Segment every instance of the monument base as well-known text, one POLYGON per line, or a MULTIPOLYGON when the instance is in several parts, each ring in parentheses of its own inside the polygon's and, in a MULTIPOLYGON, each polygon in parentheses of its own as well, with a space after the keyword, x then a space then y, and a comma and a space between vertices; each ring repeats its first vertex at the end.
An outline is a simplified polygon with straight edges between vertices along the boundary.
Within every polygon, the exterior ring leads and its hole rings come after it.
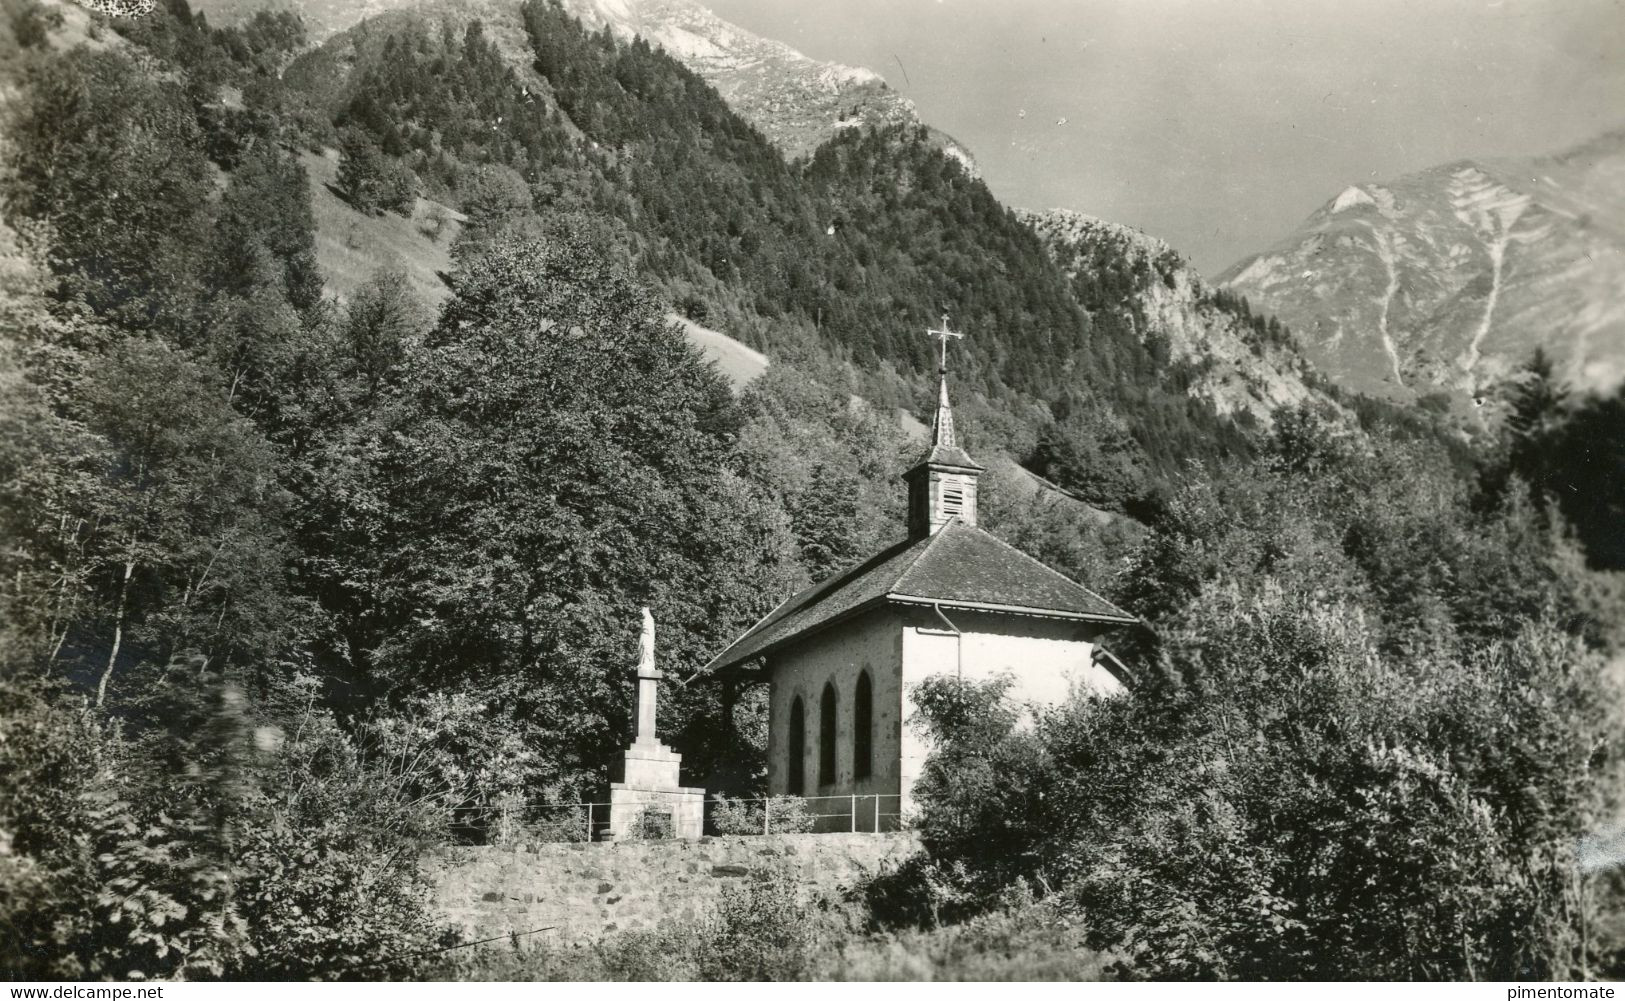
POLYGON ((653 836, 693 839, 703 834, 705 792, 703 788, 680 787, 649 788, 633 786, 626 783, 612 783, 610 787, 610 829, 618 843, 653 836))
POLYGON ((702 835, 705 792, 702 788, 682 787, 679 778, 682 755, 657 741, 642 740, 633 743, 624 753, 623 780, 610 785, 610 829, 617 841, 653 836, 696 838, 702 835))

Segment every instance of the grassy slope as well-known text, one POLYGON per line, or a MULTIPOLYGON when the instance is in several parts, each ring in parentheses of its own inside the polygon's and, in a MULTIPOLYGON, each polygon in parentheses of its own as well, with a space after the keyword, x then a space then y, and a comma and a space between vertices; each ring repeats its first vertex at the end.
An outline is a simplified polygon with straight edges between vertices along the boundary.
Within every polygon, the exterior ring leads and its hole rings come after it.
MULTIPOLYGON (((336 193, 338 159, 331 149, 324 155, 306 152, 301 159, 310 175, 313 212, 317 227, 317 255, 329 292, 343 299, 377 270, 386 268, 403 270, 425 302, 437 308, 450 292, 441 276, 452 268, 450 249, 464 220, 461 214, 433 200, 418 198, 411 219, 392 213, 372 217, 356 211, 336 193)), ((767 357, 725 335, 674 315, 672 319, 682 326, 691 343, 716 364, 737 390, 763 372, 769 363, 767 357)))
POLYGON ((692 321, 672 314, 671 319, 682 327, 688 339, 706 358, 715 362, 737 391, 764 371, 770 363, 766 356, 720 332, 702 326, 692 321))
POLYGON ((403 270, 425 302, 437 307, 450 291, 440 276, 451 269, 450 248, 461 226, 462 214, 436 202, 418 198, 411 220, 390 212, 374 217, 356 211, 336 193, 338 157, 331 149, 324 156, 308 152, 301 157, 310 178, 313 212, 317 228, 317 253, 328 291, 345 299, 375 271, 386 268, 403 270), (436 236, 433 219, 444 219, 436 236))

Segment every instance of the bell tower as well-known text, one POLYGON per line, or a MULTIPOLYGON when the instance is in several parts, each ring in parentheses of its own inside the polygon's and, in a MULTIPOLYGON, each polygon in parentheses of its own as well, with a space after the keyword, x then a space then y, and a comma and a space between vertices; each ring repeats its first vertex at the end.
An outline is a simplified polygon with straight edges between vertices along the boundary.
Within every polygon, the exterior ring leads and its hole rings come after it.
POLYGON ((939 401, 932 425, 932 443, 928 454, 903 476, 908 486, 908 529, 910 538, 917 539, 934 534, 955 517, 969 525, 977 525, 977 481, 982 468, 957 443, 947 384, 947 341, 964 336, 949 329, 948 317, 943 315, 941 329, 928 329, 927 334, 941 342, 939 369, 939 401))

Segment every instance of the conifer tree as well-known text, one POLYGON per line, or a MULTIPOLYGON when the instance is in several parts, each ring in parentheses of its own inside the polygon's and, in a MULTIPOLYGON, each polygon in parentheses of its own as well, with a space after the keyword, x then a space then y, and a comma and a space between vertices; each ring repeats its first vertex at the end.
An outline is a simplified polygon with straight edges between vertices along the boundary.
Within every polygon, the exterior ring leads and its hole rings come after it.
POLYGON ((338 177, 340 191, 355 208, 368 214, 375 214, 382 206, 385 195, 386 165, 383 155, 371 135, 357 127, 346 130, 341 139, 340 158, 338 177))

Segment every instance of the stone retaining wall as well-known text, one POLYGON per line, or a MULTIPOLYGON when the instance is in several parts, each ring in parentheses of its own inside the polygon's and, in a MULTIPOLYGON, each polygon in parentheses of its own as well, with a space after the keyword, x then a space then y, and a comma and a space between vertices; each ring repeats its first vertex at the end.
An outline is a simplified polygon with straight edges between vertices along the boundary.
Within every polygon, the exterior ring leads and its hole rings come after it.
POLYGON ((451 847, 423 861, 441 916, 472 940, 556 925, 545 938, 570 943, 589 941, 616 930, 647 929, 703 918, 725 887, 773 866, 787 866, 809 891, 836 892, 877 871, 883 861, 898 862, 916 850, 917 842, 911 833, 802 834, 618 843, 549 843, 503 847, 451 847))

